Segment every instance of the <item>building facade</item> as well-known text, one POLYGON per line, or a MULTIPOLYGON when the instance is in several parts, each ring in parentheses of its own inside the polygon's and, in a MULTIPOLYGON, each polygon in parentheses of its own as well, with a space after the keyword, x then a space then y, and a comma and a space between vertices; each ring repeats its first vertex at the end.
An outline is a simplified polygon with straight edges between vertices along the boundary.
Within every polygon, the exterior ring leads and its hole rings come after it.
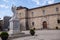
POLYGON ((3 31, 3 20, 0 20, 0 31, 3 31))
POLYGON ((9 16, 5 16, 3 19, 4 24, 3 29, 4 31, 9 28, 9 20, 12 18, 9 16))
POLYGON ((21 26, 21 30, 27 30, 31 28, 42 29, 56 29, 60 28, 60 3, 54 3, 56 4, 45 5, 47 6, 38 7, 30 9, 29 9, 25 7, 20 6, 16 8, 18 9, 16 9, 18 13, 17 14, 19 15, 17 15, 20 20, 20 26, 21 24, 20 28, 21 26))

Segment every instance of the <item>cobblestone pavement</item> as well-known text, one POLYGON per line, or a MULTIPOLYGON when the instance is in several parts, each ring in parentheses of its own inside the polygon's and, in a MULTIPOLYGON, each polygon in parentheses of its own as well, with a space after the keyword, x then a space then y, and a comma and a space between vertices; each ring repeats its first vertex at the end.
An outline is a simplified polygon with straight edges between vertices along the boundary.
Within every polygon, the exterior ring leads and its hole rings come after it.
MULTIPOLYGON (((30 36, 17 38, 11 39, 14 40, 60 40, 60 30, 36 30, 36 32, 35 36, 30 36)), ((26 33, 24 34, 29 34, 29 31, 22 31, 26 33)))

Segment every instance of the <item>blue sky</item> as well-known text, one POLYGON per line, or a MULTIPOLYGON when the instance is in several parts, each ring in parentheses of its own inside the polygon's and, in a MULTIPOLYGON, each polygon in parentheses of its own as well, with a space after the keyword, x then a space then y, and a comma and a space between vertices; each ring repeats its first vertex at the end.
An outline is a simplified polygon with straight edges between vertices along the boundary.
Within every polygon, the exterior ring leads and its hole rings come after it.
POLYGON ((33 8, 41 6, 47 5, 55 3, 60 2, 60 0, 0 0, 0 17, 2 20, 4 16, 12 16, 13 14, 11 10, 11 8, 13 4, 17 7, 19 6, 23 6, 29 8, 33 8))

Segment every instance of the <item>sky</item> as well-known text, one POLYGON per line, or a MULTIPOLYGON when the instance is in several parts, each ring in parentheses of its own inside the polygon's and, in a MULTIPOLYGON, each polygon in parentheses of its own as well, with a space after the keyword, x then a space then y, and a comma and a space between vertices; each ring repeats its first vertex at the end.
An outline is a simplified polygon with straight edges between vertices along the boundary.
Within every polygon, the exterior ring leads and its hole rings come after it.
POLYGON ((13 12, 11 10, 12 5, 15 5, 16 7, 21 6, 29 8, 29 9, 41 6, 48 5, 60 2, 60 0, 0 0, 0 19, 3 19, 4 16, 11 16, 12 18, 13 12))

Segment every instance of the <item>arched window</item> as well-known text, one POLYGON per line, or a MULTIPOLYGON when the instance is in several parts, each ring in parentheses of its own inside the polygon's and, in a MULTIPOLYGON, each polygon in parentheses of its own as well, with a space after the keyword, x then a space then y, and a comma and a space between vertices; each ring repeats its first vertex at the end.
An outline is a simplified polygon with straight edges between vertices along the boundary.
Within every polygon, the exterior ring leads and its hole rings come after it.
POLYGON ((34 26, 34 22, 32 22, 33 27, 34 26))

